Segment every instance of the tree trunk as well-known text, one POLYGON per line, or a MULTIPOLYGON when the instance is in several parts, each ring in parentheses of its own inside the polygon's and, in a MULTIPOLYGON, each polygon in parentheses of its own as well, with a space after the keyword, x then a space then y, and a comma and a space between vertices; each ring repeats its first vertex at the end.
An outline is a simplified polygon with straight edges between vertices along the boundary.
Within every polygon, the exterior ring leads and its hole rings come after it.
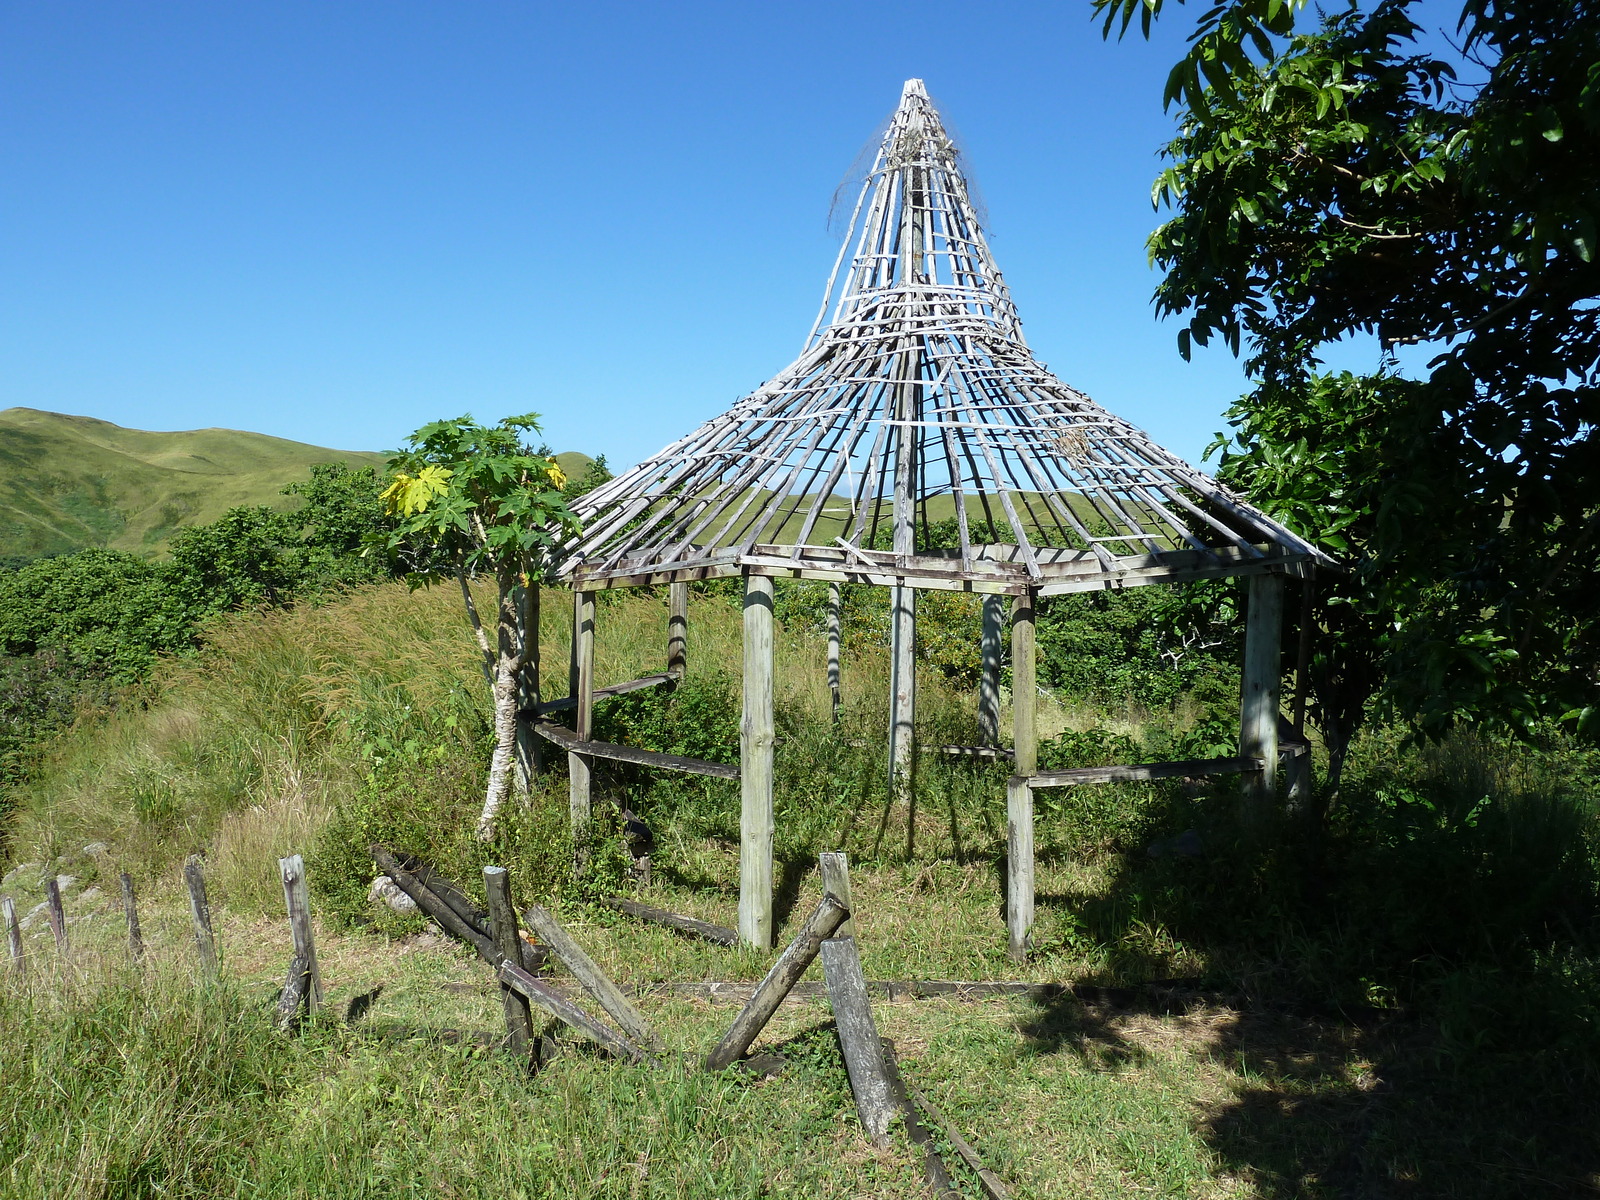
POLYGON ((518 607, 514 591, 520 578, 516 572, 505 570, 498 573, 497 634, 498 647, 493 682, 495 745, 490 764, 485 802, 476 828, 479 840, 488 841, 492 836, 496 817, 512 788, 517 734, 518 686, 523 656, 517 640, 518 607))

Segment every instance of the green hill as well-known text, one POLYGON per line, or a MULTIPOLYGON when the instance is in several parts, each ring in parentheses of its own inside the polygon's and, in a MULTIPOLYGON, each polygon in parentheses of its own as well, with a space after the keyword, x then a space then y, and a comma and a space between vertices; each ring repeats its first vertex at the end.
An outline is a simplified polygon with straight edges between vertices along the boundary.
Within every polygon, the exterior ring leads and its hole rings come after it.
POLYGON ((290 505, 281 487, 304 476, 315 462, 343 461, 353 466, 382 465, 383 454, 328 449, 255 433, 221 429, 174 432, 152 432, 123 428, 105 421, 20 408, 0 410, 0 555, 32 557, 97 546, 158 555, 177 527, 213 521, 230 507, 243 504, 290 505))

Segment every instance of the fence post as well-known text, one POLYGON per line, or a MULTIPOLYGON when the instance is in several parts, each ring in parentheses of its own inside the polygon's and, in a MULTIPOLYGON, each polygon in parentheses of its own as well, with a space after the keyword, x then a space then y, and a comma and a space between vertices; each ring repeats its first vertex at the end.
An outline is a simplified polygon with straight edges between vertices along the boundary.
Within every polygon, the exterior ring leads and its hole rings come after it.
POLYGON ((46 892, 48 907, 48 917, 58 954, 63 957, 68 957, 70 953, 63 903, 57 879, 53 875, 46 880, 46 892))
POLYGON ((11 963, 13 968, 19 975, 26 971, 20 928, 12 899, 7 896, 0 900, 7 931, 11 963))
POLYGON ((309 901, 309 896, 302 856, 297 854, 279 860, 280 871, 291 928, 295 955, 304 959, 311 983, 307 998, 308 1011, 312 1014, 318 1013, 323 1001, 323 988, 315 951, 309 901))
POLYGON ((184 876, 189 895, 197 949, 203 973, 208 980, 215 981, 218 976, 218 953, 212 926, 210 909, 203 874, 203 861, 199 855, 192 855, 185 861, 184 876))
MULTIPOLYGON (((500 866, 485 866, 483 876, 491 936, 503 960, 517 967, 521 964, 518 925, 511 897, 508 872, 500 866)), ((501 988, 509 1048, 516 1057, 526 1060, 534 1031, 529 1000, 503 982, 501 988)))
POLYGON ((843 851, 823 852, 819 857, 824 894, 831 895, 846 909, 852 913, 832 936, 839 937, 854 937, 856 933, 853 916, 854 910, 851 889, 847 856, 843 851))
POLYGON ((140 923, 136 907, 134 889, 130 874, 124 871, 120 875, 121 892, 127 927, 130 956, 136 964, 143 959, 144 948, 140 923))

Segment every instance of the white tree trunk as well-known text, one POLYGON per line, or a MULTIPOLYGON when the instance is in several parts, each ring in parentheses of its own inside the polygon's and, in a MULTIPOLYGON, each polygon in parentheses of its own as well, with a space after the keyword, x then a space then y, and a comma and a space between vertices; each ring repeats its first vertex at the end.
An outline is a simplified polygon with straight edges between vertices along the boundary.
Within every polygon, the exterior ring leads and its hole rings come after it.
POLYGON ((517 607, 514 591, 518 578, 514 572, 504 571, 498 575, 497 633, 498 644, 493 683, 495 745, 490 764, 485 802, 477 827, 478 839, 486 841, 492 837, 496 818, 512 787, 517 733, 518 682, 523 656, 517 640, 517 607))

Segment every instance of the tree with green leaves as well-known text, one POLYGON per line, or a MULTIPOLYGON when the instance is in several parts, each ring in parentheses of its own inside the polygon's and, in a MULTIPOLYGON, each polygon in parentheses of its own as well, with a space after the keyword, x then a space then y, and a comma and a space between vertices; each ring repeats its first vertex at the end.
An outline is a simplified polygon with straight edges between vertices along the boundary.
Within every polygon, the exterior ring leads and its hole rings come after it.
POLYGON ((493 695, 495 742, 477 834, 486 841, 492 835, 496 816, 512 789, 518 703, 528 639, 537 637, 528 615, 528 598, 549 567, 562 541, 578 527, 561 491, 567 481, 554 459, 531 448, 526 437, 538 431, 537 414, 526 414, 485 427, 468 416, 426 424, 408 439, 407 448, 391 457, 383 500, 395 526, 373 538, 400 564, 413 588, 449 579, 457 582, 493 695), (493 641, 480 614, 470 585, 478 576, 493 580, 497 592, 493 641))
MULTIPOLYGON (((1350 563, 1350 577, 1319 588, 1320 705, 1351 722, 1375 689, 1394 711, 1432 732, 1466 720, 1529 732, 1551 718, 1589 735, 1600 733, 1600 452, 1594 435, 1600 408, 1600 6, 1592 0, 1467 0, 1458 6, 1391 0, 1305 15, 1303 1, 1224 0, 1203 12, 1165 91, 1180 120, 1153 197, 1172 212, 1149 239, 1160 313, 1184 318, 1179 350, 1217 338, 1245 357, 1255 387, 1230 410, 1221 475, 1350 563), (1376 336, 1383 356, 1368 375, 1334 375, 1319 369, 1326 349, 1356 333, 1376 336), (1425 370, 1401 371, 1396 352, 1410 345, 1432 349, 1425 370), (1432 14, 1449 28, 1437 37, 1423 23, 1432 14)), ((1092 0, 1108 34, 1160 18, 1164 0, 1092 0)))

